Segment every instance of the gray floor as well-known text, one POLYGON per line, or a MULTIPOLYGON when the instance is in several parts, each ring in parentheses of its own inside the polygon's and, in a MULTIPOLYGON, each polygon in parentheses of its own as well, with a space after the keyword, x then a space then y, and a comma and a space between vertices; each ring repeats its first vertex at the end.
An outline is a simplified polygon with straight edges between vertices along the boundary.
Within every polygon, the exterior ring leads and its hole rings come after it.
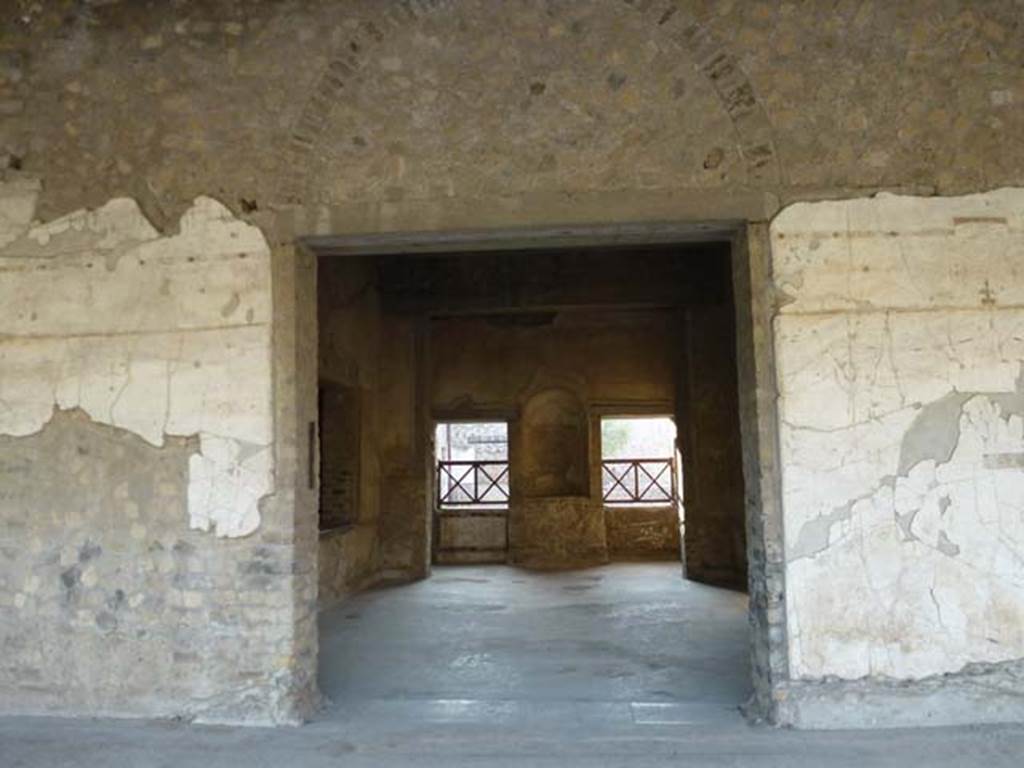
POLYGON ((0 768, 79 766, 185 766, 262 768, 288 766, 631 766, 679 765, 694 766, 984 766, 994 768, 1024 766, 1024 727, 813 733, 747 726, 735 709, 747 692, 745 601, 742 595, 681 581, 673 564, 625 564, 569 573, 540 575, 503 567, 438 569, 428 582, 364 593, 322 616, 322 687, 332 700, 317 720, 300 729, 210 728, 163 723, 0 718, 0 768))
POLYGON ((678 563, 637 563, 558 573, 535 573, 502 566, 436 568, 432 579, 413 585, 368 592, 321 616, 321 689, 342 712, 352 700, 429 711, 440 700, 470 718, 476 706, 484 719, 498 711, 530 718, 547 708, 573 706, 583 713, 593 712, 604 722, 616 713, 665 718, 685 710, 687 719, 722 722, 738 719, 737 707, 748 697, 746 595, 683 581, 678 563))

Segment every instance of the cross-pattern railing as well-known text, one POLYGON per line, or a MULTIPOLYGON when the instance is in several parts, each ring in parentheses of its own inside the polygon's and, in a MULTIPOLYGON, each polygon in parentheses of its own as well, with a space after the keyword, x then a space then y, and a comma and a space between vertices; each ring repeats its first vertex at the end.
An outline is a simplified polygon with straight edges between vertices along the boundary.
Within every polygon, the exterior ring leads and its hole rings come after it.
POLYGON ((506 506, 509 498, 509 465, 507 461, 484 460, 482 461, 439 461, 437 465, 437 501, 440 506, 506 506))
POLYGON ((602 461, 602 485, 603 501, 608 504, 646 504, 673 503, 676 499, 676 482, 675 459, 615 459, 602 461))

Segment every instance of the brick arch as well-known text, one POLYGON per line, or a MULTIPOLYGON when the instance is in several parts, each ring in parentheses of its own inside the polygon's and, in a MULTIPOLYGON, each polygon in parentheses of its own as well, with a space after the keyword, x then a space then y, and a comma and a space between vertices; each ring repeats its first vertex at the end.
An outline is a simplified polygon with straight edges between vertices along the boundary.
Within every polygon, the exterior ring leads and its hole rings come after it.
MULTIPOLYGON (((772 127, 751 83, 737 59, 713 34, 673 0, 620 0, 650 23, 653 34, 665 37, 694 60, 695 68, 707 79, 732 124, 736 139, 735 147, 741 156, 750 179, 765 186, 777 186, 781 181, 781 168, 775 147, 772 127)), ((300 202, 309 177, 312 153, 322 140, 332 107, 343 94, 348 83, 358 76, 367 64, 368 54, 391 34, 411 26, 429 13, 452 8, 454 0, 396 0, 374 20, 361 22, 356 30, 330 60, 297 118, 288 140, 289 172, 285 186, 286 201, 300 202)))

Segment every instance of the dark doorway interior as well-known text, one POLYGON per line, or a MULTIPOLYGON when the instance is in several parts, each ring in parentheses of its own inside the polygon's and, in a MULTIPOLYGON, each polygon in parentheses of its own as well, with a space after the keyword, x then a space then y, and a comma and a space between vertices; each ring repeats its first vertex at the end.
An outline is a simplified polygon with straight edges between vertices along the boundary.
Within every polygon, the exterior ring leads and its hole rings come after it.
MULTIPOLYGON (((366 255, 321 254, 318 265, 321 514, 320 593, 323 608, 335 606, 369 585, 413 581, 435 573, 430 582, 345 602, 388 613, 388 622, 410 622, 411 642, 430 635, 426 614, 491 601, 514 622, 552 622, 531 631, 573 655, 589 641, 572 635, 572 625, 588 636, 626 623, 629 603, 655 623, 627 643, 592 649, 587 668, 563 674, 589 696, 630 697, 665 703, 700 694, 706 683, 679 671, 692 661, 741 671, 741 680, 704 697, 735 706, 748 686, 744 595, 679 583, 680 560, 688 580, 742 590, 746 583, 744 498, 737 391, 736 347, 729 243, 366 255), (613 419, 671 419, 678 444, 654 456, 604 457, 601 424, 613 419), (682 606, 702 612, 718 638, 692 631, 698 646, 656 649, 658 632, 671 632, 669 613, 682 606), (639 663, 664 664, 665 674, 636 677, 637 689, 612 683, 596 669, 629 652, 639 663), (577 575, 537 580, 517 568, 577 575), (579 622, 558 624, 579 609, 579 622), (609 471, 619 478, 618 487, 608 487, 609 471), (685 524, 680 532, 680 500, 685 505, 685 524), (470 594, 468 584, 489 584, 470 594), (676 588, 678 600, 661 601, 676 588)), ((488 631, 500 632, 501 616, 471 622, 482 632, 436 652, 477 667, 431 688, 431 696, 496 697, 506 676, 522 661, 516 696, 549 695, 527 688, 553 671, 527 663, 533 645, 500 650, 488 631)), ((359 695, 387 643, 373 640, 373 626, 341 622, 341 606, 326 614, 322 629, 322 685, 331 696, 359 695), (333 646, 361 660, 353 671, 331 658, 333 646)))

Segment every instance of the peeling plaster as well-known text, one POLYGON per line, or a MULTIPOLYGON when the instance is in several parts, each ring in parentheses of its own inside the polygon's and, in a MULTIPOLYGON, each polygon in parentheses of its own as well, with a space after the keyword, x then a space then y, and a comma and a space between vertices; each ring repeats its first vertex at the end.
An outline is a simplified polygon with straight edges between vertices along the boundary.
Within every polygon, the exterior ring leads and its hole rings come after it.
MULTIPOLYGON (((879 487, 870 493, 835 508, 829 513, 820 515, 804 523, 794 544, 787 549, 787 560, 792 561, 805 557, 812 557, 828 548, 832 539, 833 526, 849 521, 853 515, 857 504, 870 498, 874 493, 887 487, 892 490, 893 478, 886 477, 880 482, 879 487)), ((907 537, 913 536, 905 518, 901 520, 897 517, 907 537)), ((912 522, 913 515, 909 515, 910 521, 912 522)))
POLYGON ((959 198, 912 198, 884 195, 869 199, 792 205, 772 223, 772 254, 776 285, 790 296, 773 321, 778 368, 781 459, 786 543, 786 604, 791 675, 798 680, 881 678, 918 680, 959 671, 972 664, 1000 664, 1024 657, 1024 333, 1024 190, 1007 189, 959 198))
POLYGON ((960 415, 964 405, 972 395, 957 392, 953 392, 922 408, 901 440, 898 474, 905 477, 909 470, 926 460, 931 460, 938 464, 948 463, 955 452, 960 436, 959 429, 960 415))
POLYGON ((93 211, 78 211, 44 225, 31 222, 39 184, 0 183, 0 371, 0 435, 25 436, 40 432, 56 410, 80 408, 95 421, 135 433, 154 446, 162 447, 167 436, 199 436, 200 451, 189 461, 189 526, 229 537, 246 536, 260 526, 259 500, 274 491, 272 442, 269 247, 259 230, 237 219, 215 199, 198 197, 181 219, 178 233, 160 236, 131 199, 116 199, 93 211))
MULTIPOLYGON (((877 486, 864 496, 852 500, 803 524, 793 545, 786 550, 789 561, 812 556, 828 548, 833 527, 850 519, 855 505, 883 488, 895 491, 897 482, 908 477, 911 469, 928 460, 938 467, 951 461, 960 441, 961 417, 964 412, 964 405, 974 397, 985 397, 999 409, 1005 419, 1013 415, 1024 415, 1024 381, 1018 379, 1018 390, 1013 393, 968 393, 952 392, 936 401, 921 407, 917 415, 902 437, 897 475, 883 477, 877 486)), ((1024 454, 985 455, 984 463, 987 468, 1024 468, 1024 454)), ((912 525, 920 509, 912 509, 904 513, 895 513, 896 520, 906 541, 916 540, 912 525)), ((956 554, 959 550, 943 535, 939 547, 943 552, 956 554)), ((942 515, 952 505, 949 497, 942 497, 939 502, 942 515)))

